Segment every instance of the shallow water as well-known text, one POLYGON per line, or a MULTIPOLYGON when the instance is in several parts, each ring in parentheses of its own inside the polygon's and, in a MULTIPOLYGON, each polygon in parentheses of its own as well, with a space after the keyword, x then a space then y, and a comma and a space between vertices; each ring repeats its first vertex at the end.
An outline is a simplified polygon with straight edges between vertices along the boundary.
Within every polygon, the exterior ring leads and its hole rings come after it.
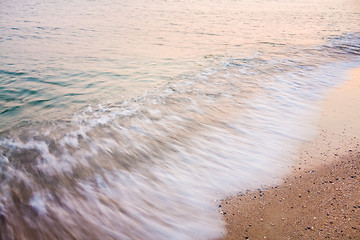
POLYGON ((0 195, 1 239, 213 239, 225 231, 215 202, 227 194, 268 183, 275 183, 288 169, 291 157, 299 143, 309 138, 314 132, 312 125, 317 109, 315 103, 322 98, 328 89, 341 83, 345 70, 360 65, 360 34, 358 30, 360 19, 360 4, 355 1, 328 0, 324 1, 299 0, 295 1, 190 1, 58 1, 2 1, 0 11, 0 116, 1 120, 0 151, 0 195))

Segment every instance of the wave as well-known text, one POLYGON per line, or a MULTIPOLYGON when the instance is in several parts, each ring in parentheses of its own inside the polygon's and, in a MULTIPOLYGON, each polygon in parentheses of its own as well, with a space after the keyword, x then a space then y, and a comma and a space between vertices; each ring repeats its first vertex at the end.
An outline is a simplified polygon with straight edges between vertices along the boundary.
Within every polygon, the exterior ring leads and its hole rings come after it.
POLYGON ((242 57, 209 57, 209 67, 198 72, 186 74, 174 79, 165 86, 145 93, 139 97, 88 106, 68 118, 37 122, 29 122, 3 132, 0 138, 0 196, 1 238, 8 239, 208 239, 221 235, 224 226, 216 209, 216 201, 229 194, 271 183, 275 184, 292 163, 290 156, 300 142, 309 138, 315 131, 311 123, 317 109, 315 104, 329 88, 341 83, 345 70, 360 65, 360 34, 356 33, 331 38, 325 45, 312 48, 290 47, 282 52, 267 53, 256 51, 252 56, 242 57))

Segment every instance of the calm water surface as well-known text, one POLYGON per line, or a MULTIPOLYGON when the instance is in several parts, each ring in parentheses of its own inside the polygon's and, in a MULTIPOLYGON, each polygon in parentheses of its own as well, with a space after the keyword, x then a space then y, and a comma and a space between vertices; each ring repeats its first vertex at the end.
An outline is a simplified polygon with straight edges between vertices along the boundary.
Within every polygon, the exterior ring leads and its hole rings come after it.
POLYGON ((341 83, 346 70, 360 65, 360 3, 355 0, 257 0, 202 0, 196 1, 178 0, 91 1, 79 0, 40 1, 30 0, 0 0, 0 239, 180 239, 213 239, 225 232, 216 201, 227 194, 268 183, 275 183, 291 163, 289 158, 300 142, 309 138, 315 129, 310 126, 316 114, 316 101, 322 98, 328 89, 341 83))

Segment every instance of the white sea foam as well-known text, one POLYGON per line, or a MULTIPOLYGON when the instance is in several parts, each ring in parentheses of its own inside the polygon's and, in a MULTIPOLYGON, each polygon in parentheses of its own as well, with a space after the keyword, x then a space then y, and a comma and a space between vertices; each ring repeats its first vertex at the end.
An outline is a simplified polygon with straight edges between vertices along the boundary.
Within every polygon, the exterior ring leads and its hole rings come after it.
POLYGON ((46 209, 46 205, 44 197, 39 193, 37 192, 38 193, 34 193, 33 196, 29 202, 29 204, 37 213, 41 215, 45 215, 47 211, 46 209))

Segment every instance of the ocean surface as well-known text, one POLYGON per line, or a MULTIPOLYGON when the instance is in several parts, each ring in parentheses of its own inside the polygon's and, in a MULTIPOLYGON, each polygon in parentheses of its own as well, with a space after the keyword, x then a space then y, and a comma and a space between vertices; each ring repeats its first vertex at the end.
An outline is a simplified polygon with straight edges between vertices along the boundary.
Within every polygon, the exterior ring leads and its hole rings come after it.
POLYGON ((168 240, 215 239, 226 232, 218 208, 219 200, 228 195, 267 184, 275 184, 288 170, 298 146, 315 134, 314 123, 318 113, 318 103, 330 89, 343 83, 347 69, 360 66, 360 1, 354 0, 117 0, 0 0, 0 239, 101 239, 168 240))

